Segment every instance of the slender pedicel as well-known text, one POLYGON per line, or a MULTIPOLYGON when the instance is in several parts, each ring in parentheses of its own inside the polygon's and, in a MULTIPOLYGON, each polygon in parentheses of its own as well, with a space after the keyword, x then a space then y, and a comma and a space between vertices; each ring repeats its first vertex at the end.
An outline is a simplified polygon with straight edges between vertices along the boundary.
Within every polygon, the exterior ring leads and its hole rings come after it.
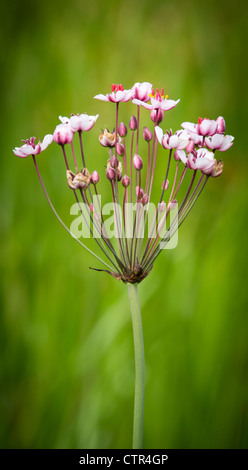
POLYGON ((93 252, 77 238, 75 237, 59 216, 54 207, 50 199, 46 190, 42 179, 39 171, 35 156, 33 154, 33 159, 37 174, 44 193, 49 204, 52 210, 56 217, 63 227, 82 247, 107 267, 111 270, 112 268, 103 260, 97 255, 93 252))

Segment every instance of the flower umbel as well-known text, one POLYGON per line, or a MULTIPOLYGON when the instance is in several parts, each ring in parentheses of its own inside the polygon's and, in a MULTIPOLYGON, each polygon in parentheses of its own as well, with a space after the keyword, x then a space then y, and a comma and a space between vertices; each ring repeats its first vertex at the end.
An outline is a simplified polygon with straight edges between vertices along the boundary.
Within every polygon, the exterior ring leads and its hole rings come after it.
MULTIPOLYGON (((107 260, 97 257, 107 267, 106 271, 116 279, 120 279, 125 283, 139 283, 149 274, 157 257, 172 238, 192 208, 210 177, 217 177, 223 172, 223 162, 216 160, 215 152, 228 150, 233 144, 234 137, 225 134, 225 121, 221 116, 214 120, 199 118, 198 123, 183 122, 182 128, 174 133, 170 130, 163 131, 157 124, 162 121, 165 112, 176 106, 180 100, 169 100, 163 89, 154 91, 150 82, 134 83, 133 88, 125 90, 122 84, 113 84, 108 95, 98 94, 94 98, 115 103, 116 108, 113 131, 103 130, 99 136, 99 143, 108 150, 108 155, 103 175, 108 181, 110 199, 113 204, 115 232, 115 239, 111 238, 105 214, 101 208, 99 188, 99 171, 87 168, 83 147, 84 131, 91 131, 100 115, 90 116, 85 113, 73 115, 69 118, 60 116, 61 123, 57 125, 53 134, 48 134, 43 141, 35 144, 35 137, 26 140, 23 146, 14 149, 15 155, 22 157, 32 155, 41 181, 35 156, 47 147, 53 140, 61 146, 66 168, 66 176, 68 187, 72 190, 82 218, 82 223, 88 228, 91 235, 95 234, 96 243, 107 260), (158 200, 152 201, 152 190, 156 174, 156 162, 159 157, 158 142, 168 153, 168 159, 165 165, 162 186, 160 178, 161 195, 158 200), (142 144, 145 149, 139 151, 140 141, 140 107, 150 110, 154 129, 144 127, 142 144), (120 104, 131 100, 137 107, 137 112, 132 115, 128 126, 119 120, 120 104), (193 171, 186 193, 182 194, 182 183, 185 179, 187 170, 193 171), (82 169, 74 148, 76 134, 78 134, 81 155, 82 169), (136 210, 130 215, 128 209, 129 204, 135 204, 136 210), (179 207, 177 217, 172 215, 172 210, 177 203, 179 207), (154 207, 153 218, 149 225, 149 210, 154 207), (71 157, 68 151, 68 143, 71 150, 71 157)), ((92 166, 92 158, 88 163, 92 166)))

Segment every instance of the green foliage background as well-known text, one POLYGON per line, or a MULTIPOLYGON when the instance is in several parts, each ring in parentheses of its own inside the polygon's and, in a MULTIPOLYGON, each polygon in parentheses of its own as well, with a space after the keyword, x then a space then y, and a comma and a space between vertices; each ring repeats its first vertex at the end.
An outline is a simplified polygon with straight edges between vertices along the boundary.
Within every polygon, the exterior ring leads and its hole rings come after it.
MULTIPOLYGON (((247 151, 246 147, 247 107, 247 64, 245 60, 247 31, 245 3, 226 0, 202 2, 174 0, 109 2, 77 0, 33 2, 32 1, 1 2, 1 186, 1 220, 0 413, 0 447, 7 448, 126 448, 131 446, 134 381, 133 339, 126 287, 106 274, 89 270, 87 266, 96 266, 96 262, 64 232, 51 212, 40 187, 31 159, 22 160, 13 156, 12 150, 24 138, 34 135, 41 137, 54 131, 59 115, 81 112, 101 115, 95 127, 85 138, 85 147, 90 170, 97 168, 103 174, 106 155, 97 140, 100 127, 113 127, 113 106, 91 99, 95 94, 108 92, 111 83, 123 83, 127 89, 137 81, 149 81, 160 88, 164 87, 171 98, 181 98, 180 104, 167 114, 163 127, 177 129, 183 121, 196 121, 199 116, 213 118, 223 114, 227 124, 227 132, 235 136, 235 146, 224 155, 225 167, 221 178, 210 181, 190 216, 180 230, 178 247, 161 255, 150 275, 140 286, 146 361, 146 382, 144 446, 148 448, 247 448, 248 436, 247 394, 248 388, 247 251, 247 151)), ((59 213, 69 222, 68 208, 73 200, 66 185, 61 150, 54 144, 39 156, 40 168, 51 197, 59 213)), ((129 119, 133 111, 132 104, 126 104, 120 119, 129 119)), ((165 154, 161 149, 159 167, 162 171, 165 154)), ((156 182, 160 185, 159 171, 156 182)))

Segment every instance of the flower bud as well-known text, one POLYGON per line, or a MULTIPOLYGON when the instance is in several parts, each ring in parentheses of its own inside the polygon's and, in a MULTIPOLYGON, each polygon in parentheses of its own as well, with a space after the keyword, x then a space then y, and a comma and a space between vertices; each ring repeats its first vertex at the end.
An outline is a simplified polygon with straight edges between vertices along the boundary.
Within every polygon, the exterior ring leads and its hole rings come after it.
POLYGON ((186 147, 186 153, 191 153, 194 149, 194 145, 195 145, 193 141, 194 140, 190 140, 187 146, 186 147))
POLYGON ((117 168, 119 163, 119 162, 118 158, 114 155, 113 155, 110 160, 110 164, 112 168, 117 168))
POLYGON ((122 179, 122 183, 123 187, 127 188, 129 186, 130 182, 130 180, 128 176, 126 175, 124 175, 122 179))
POLYGON ((150 142, 152 139, 153 135, 151 131, 146 127, 144 127, 143 130, 143 137, 146 142, 150 142))
POLYGON ((107 178, 109 181, 113 181, 115 178, 116 173, 114 169, 110 167, 111 168, 107 168, 106 173, 107 178))
POLYGON ((127 134, 127 128, 123 122, 120 122, 118 129, 118 132, 121 137, 125 137, 127 134))
POLYGON ((89 207, 91 213, 93 213, 94 209, 94 206, 92 202, 89 207))
POLYGON ((159 212, 164 212, 166 208, 166 204, 163 200, 162 202, 158 204, 158 208, 159 212))
POLYGON ((140 171, 143 167, 143 162, 140 156, 136 154, 134 154, 133 161, 134 168, 138 171, 140 171))
POLYGON ((148 197, 146 193, 145 193, 141 200, 141 203, 144 205, 146 205, 148 201, 148 197))
POLYGON ((60 124, 58 125, 57 125, 53 134, 54 141, 58 144, 63 146, 64 145, 72 142, 74 135, 74 134, 69 124, 60 124))
POLYGON ((177 201, 178 200, 174 199, 168 203, 167 208, 168 212, 170 210, 174 210, 176 207, 177 201))
POLYGON ((165 191, 168 190, 169 185, 169 181, 168 178, 165 182, 164 180, 161 186, 161 189, 165 191))
POLYGON ((133 115, 130 120, 129 123, 129 128, 132 130, 136 130, 137 128, 137 120, 135 116, 133 115))
POLYGON ((91 175, 91 183, 95 185, 98 183, 99 179, 99 175, 97 171, 93 171, 91 175))
MULTIPOLYGON (((107 147, 113 147, 115 146, 116 134, 115 132, 111 133, 106 129, 100 134, 99 139, 99 141, 102 146, 107 147)), ((118 133, 117 136, 117 141, 121 140, 120 139, 118 133)))
POLYGON ((174 153, 174 157, 175 161, 180 161, 180 158, 177 149, 174 153))
POLYGON ((138 186, 136 186, 135 193, 137 198, 140 199, 144 196, 144 190, 138 186))
POLYGON ((221 116, 220 116, 216 119, 217 127, 217 133, 222 134, 224 134, 225 130, 225 121, 223 117, 221 116))
POLYGON ((217 162, 213 168, 210 174, 211 177, 217 177, 221 175, 223 171, 223 167, 224 165, 223 160, 222 162, 221 160, 217 162))
POLYGON ((161 109, 153 109, 155 110, 151 110, 151 112, 150 116, 153 122, 157 123, 155 124, 157 125, 162 122, 162 121, 164 117, 164 111, 161 109))
POLYGON ((115 149, 117 149, 117 153, 119 156, 123 156, 124 154, 124 145, 118 142, 117 144, 117 148, 115 149))

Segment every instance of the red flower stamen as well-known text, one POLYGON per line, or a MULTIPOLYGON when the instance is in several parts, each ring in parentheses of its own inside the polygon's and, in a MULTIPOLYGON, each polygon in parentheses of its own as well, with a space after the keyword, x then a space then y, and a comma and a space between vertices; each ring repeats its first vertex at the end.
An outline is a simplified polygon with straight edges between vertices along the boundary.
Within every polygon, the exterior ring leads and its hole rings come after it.
POLYGON ((124 91, 123 85, 121 84, 112 84, 111 89, 111 91, 116 93, 116 92, 120 91, 124 91))
POLYGON ((161 93, 157 87, 156 92, 156 94, 153 87, 152 92, 149 96, 152 98, 154 98, 159 101, 161 102, 162 101, 166 98, 167 100, 168 96, 169 95, 164 96, 164 88, 161 89, 161 93))

